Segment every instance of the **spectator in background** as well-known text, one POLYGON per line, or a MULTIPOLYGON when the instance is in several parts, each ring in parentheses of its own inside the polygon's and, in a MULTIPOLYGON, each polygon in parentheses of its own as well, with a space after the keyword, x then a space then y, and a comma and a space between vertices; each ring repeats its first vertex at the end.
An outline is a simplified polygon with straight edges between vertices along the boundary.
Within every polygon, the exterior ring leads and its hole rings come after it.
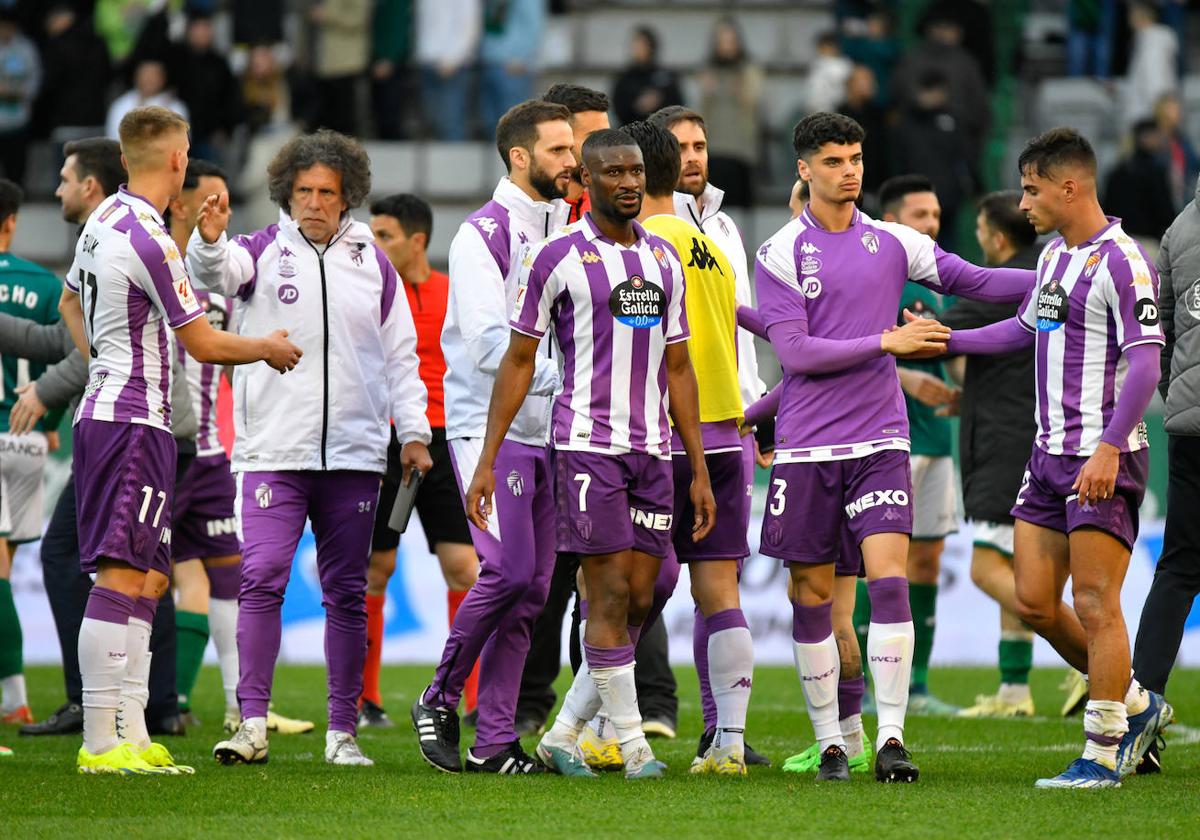
POLYGON ((146 106, 162 106, 188 119, 190 115, 186 105, 167 89, 167 74, 165 65, 159 60, 144 60, 135 67, 133 88, 120 96, 110 104, 106 121, 106 136, 119 140, 119 125, 122 118, 134 108, 146 106))
POLYGON ((532 97, 539 46, 545 26, 545 0, 484 0, 484 24, 480 55, 481 67, 480 111, 484 136, 492 136, 499 120, 509 108, 532 97))
POLYGON ((1131 236, 1147 240, 1143 245, 1153 252, 1157 251, 1158 242, 1176 215, 1176 205, 1172 199, 1167 170, 1162 158, 1166 143, 1154 120, 1146 119, 1136 123, 1133 129, 1133 150, 1111 170, 1105 182, 1103 206, 1107 214, 1120 218, 1123 230, 1131 236))
POLYGON ((706 117, 710 179, 725 186, 725 205, 747 207, 753 205, 754 163, 758 157, 761 123, 761 103, 763 92, 763 71, 747 54, 742 35, 733 18, 718 19, 713 29, 709 65, 700 73, 701 108, 706 117))
POLYGON ((1133 34, 1128 68, 1124 117, 1128 125, 1153 115, 1154 105, 1162 95, 1175 91, 1180 87, 1177 72, 1179 44, 1176 34, 1171 28, 1159 23, 1157 7, 1151 2, 1134 2, 1130 5, 1128 21, 1133 34))
POLYGON ((21 33, 16 23, 14 9, 0 9, 0 162, 4 176, 22 186, 24 179, 28 138, 33 103, 39 89, 42 73, 38 53, 32 42, 21 33))
POLYGON ((478 46, 482 21, 481 0, 416 0, 417 37, 416 42, 416 59, 421 69, 422 101, 425 117, 437 139, 445 141, 467 140, 468 108, 468 71, 478 46))
POLYGON ((948 109, 967 138, 969 169, 977 171, 990 121, 991 100, 977 59, 962 46, 963 32, 960 23, 951 16, 928 18, 922 42, 906 52, 896 69, 893 81, 895 100, 902 112, 915 107, 922 90, 922 82, 931 70, 939 71, 948 85, 948 109))
POLYGON ((968 139, 950 108, 950 84, 944 72, 930 68, 920 78, 916 93, 889 137, 893 155, 892 172, 925 175, 932 183, 942 209, 940 231, 936 237, 946 250, 958 251, 956 216, 964 202, 970 198, 976 178, 967 158, 968 139))
POLYGON ((290 126, 290 96, 284 73, 271 46, 261 44, 251 48, 248 56, 246 69, 242 82, 242 97, 246 122, 252 134, 266 129, 290 126))
POLYGON ((284 41, 283 25, 285 16, 286 0, 231 0, 228 4, 232 11, 233 41, 237 44, 275 44, 284 41))
POLYGON ((44 28, 46 38, 42 52, 44 80, 35 109, 35 121, 43 137, 60 127, 102 126, 105 121, 108 86, 112 78, 108 49, 96 33, 90 20, 80 16, 70 4, 63 2, 52 6, 45 19, 44 28))
POLYGON ((658 38, 653 30, 643 25, 634 29, 630 50, 631 63, 617 76, 614 88, 613 103, 620 124, 647 119, 650 115, 664 106, 682 104, 683 99, 676 72, 658 66, 658 38))
POLYGON ((124 61, 133 50, 147 21, 160 12, 163 5, 162 0, 96 0, 94 18, 96 31, 105 42, 113 63, 118 64, 124 61))
POLYGON ((194 14, 188 20, 183 43, 174 51, 171 78, 175 79, 179 96, 189 109, 191 132, 191 156, 212 161, 223 160, 223 151, 235 127, 243 121, 240 89, 227 59, 215 49, 213 24, 209 14, 194 14))
POLYGON ((891 34, 891 20, 885 11, 877 9, 867 14, 865 18, 848 20, 842 43, 844 53, 850 59, 871 69, 874 75, 876 85, 875 104, 885 108, 890 103, 891 76, 901 53, 899 41, 891 34))
POLYGON ((372 29, 371 86, 376 131, 382 140, 399 140, 405 137, 405 118, 413 92, 409 83, 413 28, 413 0, 376 0, 372 29))
POLYGON ((878 88, 875 76, 869 66, 856 64, 845 84, 845 97, 835 110, 852 118, 862 126, 865 132, 865 138, 862 145, 864 160, 868 162, 864 169, 862 184, 863 192, 874 195, 883 181, 890 177, 889 150, 887 139, 889 129, 887 111, 878 102, 878 88))
POLYGON ((846 83, 852 72, 853 64, 841 51, 838 35, 833 31, 821 33, 817 39, 817 53, 811 65, 807 83, 807 90, 805 108, 808 113, 833 111, 845 88, 846 83))
POLYGON ((313 28, 313 56, 312 69, 317 97, 312 128, 326 127, 350 136, 362 135, 358 89, 366 74, 370 56, 370 28, 374 0, 319 0, 309 8, 309 19, 313 28))
POLYGON ((1110 78, 1113 43, 1116 24, 1117 0, 1069 0, 1067 6, 1068 28, 1067 51, 1067 71, 1070 76, 1090 75, 1100 79, 1110 78))
POLYGON ((1200 173, 1200 159, 1194 146, 1183 130, 1182 107, 1178 93, 1171 92, 1160 97, 1155 107, 1155 120, 1164 141, 1164 153, 1174 206, 1181 207, 1190 195, 1200 173))

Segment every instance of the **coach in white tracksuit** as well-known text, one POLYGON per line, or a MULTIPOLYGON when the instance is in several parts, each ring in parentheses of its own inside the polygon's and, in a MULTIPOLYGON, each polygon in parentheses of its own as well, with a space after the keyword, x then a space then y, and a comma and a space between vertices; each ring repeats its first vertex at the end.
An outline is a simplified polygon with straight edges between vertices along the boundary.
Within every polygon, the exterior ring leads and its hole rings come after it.
POLYGON ((188 246, 187 260, 192 279, 200 286, 232 298, 238 331, 252 332, 265 323, 288 324, 290 339, 304 350, 304 361, 285 378, 257 364, 234 373, 236 440, 231 463, 239 484, 236 502, 243 552, 238 638, 242 728, 213 751, 223 763, 266 759, 265 723, 281 632, 280 612, 295 550, 308 518, 317 541, 317 564, 326 612, 325 646, 328 668, 329 714, 326 759, 334 763, 369 764, 354 742, 366 644, 365 586, 376 501, 385 468, 391 418, 400 441, 405 469, 429 469, 426 391, 418 375, 415 328, 397 273, 374 241, 369 227, 348 214, 369 192, 369 160, 358 142, 325 130, 289 141, 269 166, 271 197, 285 210, 278 225, 229 241, 225 233, 229 216, 227 196, 209 197, 188 246))

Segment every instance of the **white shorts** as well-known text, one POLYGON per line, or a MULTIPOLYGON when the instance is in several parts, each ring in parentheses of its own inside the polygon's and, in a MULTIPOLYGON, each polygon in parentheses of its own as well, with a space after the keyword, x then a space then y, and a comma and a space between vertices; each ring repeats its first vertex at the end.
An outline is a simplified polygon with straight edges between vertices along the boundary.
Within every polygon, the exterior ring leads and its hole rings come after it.
POLYGON ((21 435, 0 432, 0 504, 7 515, 0 515, 0 534, 13 543, 31 542, 40 538, 43 524, 43 475, 48 452, 47 437, 39 431, 21 435))
POLYGON ((985 521, 972 521, 972 540, 974 546, 993 548, 1010 557, 1014 554, 1014 525, 985 521))
POLYGON ((957 495, 953 459, 949 456, 910 455, 913 492, 913 539, 937 540, 956 532, 958 523, 957 506, 957 495))

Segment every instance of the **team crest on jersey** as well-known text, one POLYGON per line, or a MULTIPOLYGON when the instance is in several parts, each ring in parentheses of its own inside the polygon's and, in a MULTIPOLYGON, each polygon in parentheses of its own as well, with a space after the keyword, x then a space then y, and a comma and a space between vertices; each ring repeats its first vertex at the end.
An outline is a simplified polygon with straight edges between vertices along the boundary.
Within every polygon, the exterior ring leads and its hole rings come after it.
POLYGON ((580 257, 581 261, 586 264, 594 264, 602 261, 602 257, 597 252, 590 250, 581 251, 580 257))
POLYGON ((577 534, 585 542, 590 542, 592 533, 592 523, 589 517, 585 515, 576 515, 573 520, 573 524, 577 534))
POLYGON ((647 329, 659 325, 666 310, 666 296, 663 289, 639 275, 632 275, 628 280, 614 288, 610 296, 610 311, 619 322, 634 328, 647 329))
POLYGON ((822 263, 820 259, 814 256, 808 255, 802 257, 800 264, 800 273, 803 275, 810 275, 818 273, 822 267, 822 263))
POLYGON ((476 225, 486 234, 490 240, 498 228, 498 223, 493 219, 489 217, 480 217, 475 220, 476 225))
POLYGON ((1044 332, 1050 332, 1061 328, 1067 319, 1069 307, 1068 302, 1068 295, 1056 278, 1051 278, 1039 291, 1037 302, 1036 318, 1037 330, 1044 332))
POLYGON ((263 482, 257 485, 255 489, 255 498, 257 503, 260 508, 265 509, 269 507, 272 499, 272 490, 268 483, 263 482))
POLYGON ((652 253, 658 263, 665 269, 669 268, 669 264, 666 257, 665 253, 661 247, 656 246, 652 249, 652 253))
POLYGON ((290 261, 286 259, 281 259, 278 268, 278 275, 284 278, 294 278, 297 272, 295 265, 290 261))
POLYGON ((520 497, 523 493, 523 479, 520 473, 514 469, 508 475, 506 481, 508 488, 514 497, 520 497))
POLYGON ((768 543, 776 546, 781 543, 784 535, 784 524, 779 518, 771 517, 766 521, 765 534, 765 538, 768 543))
POLYGON ((356 242, 358 243, 353 243, 351 257, 353 263, 358 266, 363 265, 366 243, 362 242, 356 242))
POLYGON ((1101 260, 1100 254, 1094 253, 1089 256, 1085 263, 1083 272, 1086 277, 1090 278, 1094 273, 1101 260))
POLYGON ((877 235, 871 231, 867 231, 861 236, 861 241, 865 249, 871 254, 877 254, 879 247, 879 240, 877 235))

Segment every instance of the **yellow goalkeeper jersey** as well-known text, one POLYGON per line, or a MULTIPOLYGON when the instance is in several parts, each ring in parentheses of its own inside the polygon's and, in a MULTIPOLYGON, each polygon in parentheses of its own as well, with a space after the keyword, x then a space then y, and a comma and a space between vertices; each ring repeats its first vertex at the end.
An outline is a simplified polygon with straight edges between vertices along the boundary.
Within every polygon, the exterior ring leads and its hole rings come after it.
POLYGON ((741 421, 744 412, 737 375, 736 316, 735 281, 731 264, 711 239, 687 222, 672 215, 659 214, 643 221, 644 228, 674 245, 682 264, 685 284, 685 308, 690 334, 688 349, 698 382, 701 423, 719 422, 734 419, 741 421))

